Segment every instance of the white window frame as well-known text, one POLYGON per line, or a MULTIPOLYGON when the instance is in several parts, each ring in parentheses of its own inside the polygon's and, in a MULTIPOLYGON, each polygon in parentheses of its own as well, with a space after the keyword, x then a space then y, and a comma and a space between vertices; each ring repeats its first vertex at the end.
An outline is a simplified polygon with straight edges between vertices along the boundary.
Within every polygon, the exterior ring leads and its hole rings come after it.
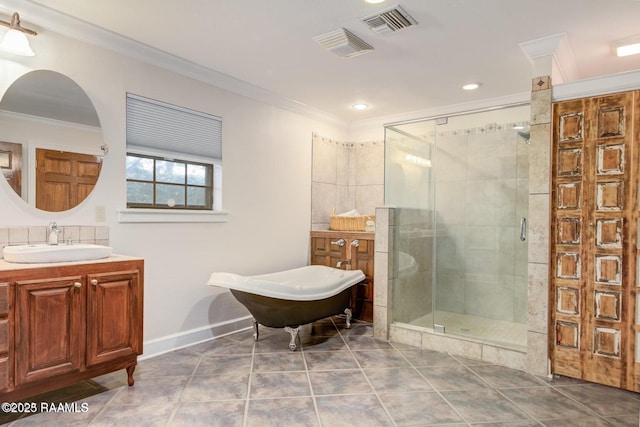
MULTIPOLYGON (((213 168, 213 210, 192 209, 161 209, 141 207, 118 209, 118 221, 122 223, 166 223, 170 222, 179 223, 227 222, 228 212, 222 210, 222 160, 217 158, 209 158, 161 149, 156 149, 146 146, 138 146, 131 144, 127 141, 127 152, 147 156, 160 157, 169 160, 173 159, 201 163, 211 164, 213 168)), ((127 94, 127 99, 131 98, 180 110, 188 110, 188 109, 157 101, 131 94, 127 94)), ((126 187, 127 181, 125 178, 125 195, 127 191, 126 187)))

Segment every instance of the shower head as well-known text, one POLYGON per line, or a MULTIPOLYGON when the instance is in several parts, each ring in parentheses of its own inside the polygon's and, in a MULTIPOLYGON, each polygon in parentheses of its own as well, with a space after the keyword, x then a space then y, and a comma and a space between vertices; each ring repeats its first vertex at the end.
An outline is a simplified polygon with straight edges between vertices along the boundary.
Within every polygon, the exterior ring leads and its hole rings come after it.
POLYGON ((523 139, 526 144, 530 144, 530 131, 517 131, 518 136, 519 136, 523 139))

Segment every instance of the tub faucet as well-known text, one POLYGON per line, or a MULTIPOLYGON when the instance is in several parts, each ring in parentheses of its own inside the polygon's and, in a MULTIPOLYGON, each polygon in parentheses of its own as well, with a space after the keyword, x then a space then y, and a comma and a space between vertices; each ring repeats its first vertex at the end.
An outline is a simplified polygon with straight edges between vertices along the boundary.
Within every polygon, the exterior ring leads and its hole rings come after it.
POLYGON ((344 265, 351 265, 351 259, 345 259, 347 260, 342 260, 337 262, 336 266, 337 268, 341 268, 344 265))
POLYGON ((48 244, 51 245, 58 245, 58 237, 59 235, 62 231, 62 229, 57 226, 56 222, 51 222, 48 228, 48 244))

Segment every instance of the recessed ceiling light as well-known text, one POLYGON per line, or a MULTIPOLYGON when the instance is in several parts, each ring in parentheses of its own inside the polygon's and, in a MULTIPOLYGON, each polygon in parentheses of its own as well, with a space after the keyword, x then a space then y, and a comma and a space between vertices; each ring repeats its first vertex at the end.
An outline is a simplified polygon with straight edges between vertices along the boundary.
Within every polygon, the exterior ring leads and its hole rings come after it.
POLYGON ((369 105, 362 103, 358 103, 353 105, 352 104, 352 108, 356 110, 361 111, 365 110, 369 108, 369 105))
POLYGON ((474 90, 478 88, 479 86, 479 84, 477 83, 470 83, 462 86, 462 89, 465 90, 474 90))
POLYGON ((376 4, 384 2, 386 0, 365 0, 367 3, 376 4))
POLYGON ((613 42, 613 46, 615 50, 616 55, 620 57, 632 55, 640 53, 640 35, 635 36, 613 42))

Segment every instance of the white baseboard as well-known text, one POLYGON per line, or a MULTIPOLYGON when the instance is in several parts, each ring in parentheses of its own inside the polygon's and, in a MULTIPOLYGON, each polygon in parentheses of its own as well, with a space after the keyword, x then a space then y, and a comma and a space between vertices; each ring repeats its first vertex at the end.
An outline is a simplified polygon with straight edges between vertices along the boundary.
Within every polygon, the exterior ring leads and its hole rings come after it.
POLYGON ((249 316, 229 320, 173 334, 143 342, 143 354, 138 359, 142 360, 163 354, 168 352, 187 347, 251 328, 253 323, 253 318, 249 316))

